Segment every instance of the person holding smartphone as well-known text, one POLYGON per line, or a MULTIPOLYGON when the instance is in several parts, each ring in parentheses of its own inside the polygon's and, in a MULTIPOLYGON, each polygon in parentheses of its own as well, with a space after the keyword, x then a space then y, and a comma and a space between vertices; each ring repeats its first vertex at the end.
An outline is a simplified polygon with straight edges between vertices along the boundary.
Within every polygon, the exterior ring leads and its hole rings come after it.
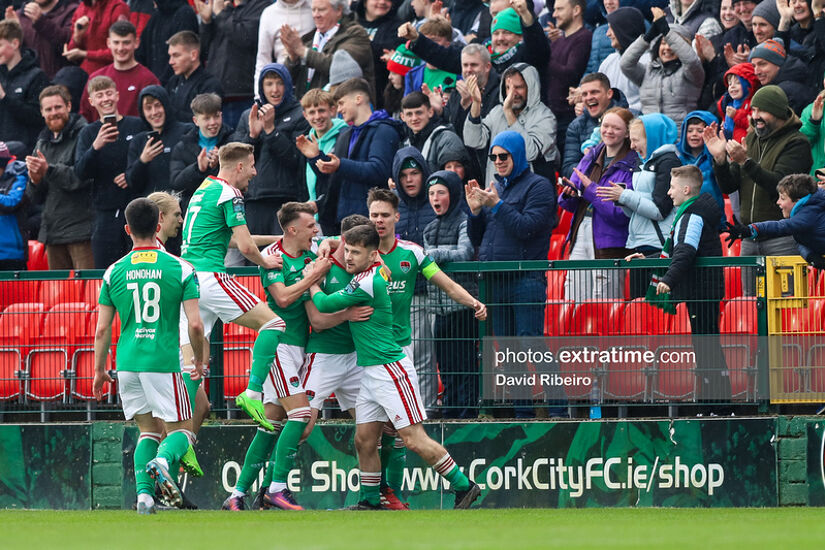
MULTIPOLYGON (((624 258, 627 254, 626 245, 629 219, 615 202, 602 200, 597 194, 598 188, 613 185, 632 188, 633 171, 639 162, 638 154, 630 148, 629 125, 633 118, 632 112, 624 108, 614 106, 605 113, 601 121, 601 132, 602 142, 590 149, 578 164, 570 178, 562 178, 563 185, 559 200, 560 206, 574 215, 566 245, 571 247, 570 259, 624 258)), ((565 281, 565 299, 577 301, 588 299, 623 299, 623 279, 617 270, 570 270, 565 281)))
POLYGON ((75 154, 75 172, 81 180, 92 180, 92 191, 91 202, 94 208, 92 240, 92 248, 96 269, 104 269, 122 257, 130 248, 130 241, 123 229, 125 225, 124 209, 131 199, 137 196, 136 190, 130 187, 125 176, 129 143, 134 136, 145 129, 143 121, 136 117, 122 116, 118 111, 119 94, 114 80, 106 76, 98 76, 89 80, 87 88, 90 103, 99 115, 99 120, 87 125, 79 134, 75 154))
MULTIPOLYGON (((172 148, 192 126, 178 121, 172 114, 168 92, 162 86, 152 85, 144 88, 139 95, 140 116, 151 130, 138 133, 130 143, 128 153, 126 179, 130 187, 142 195, 147 195, 156 190, 170 189, 170 164, 172 148)), ((179 253, 180 238, 175 238, 166 247, 175 254, 179 253)))

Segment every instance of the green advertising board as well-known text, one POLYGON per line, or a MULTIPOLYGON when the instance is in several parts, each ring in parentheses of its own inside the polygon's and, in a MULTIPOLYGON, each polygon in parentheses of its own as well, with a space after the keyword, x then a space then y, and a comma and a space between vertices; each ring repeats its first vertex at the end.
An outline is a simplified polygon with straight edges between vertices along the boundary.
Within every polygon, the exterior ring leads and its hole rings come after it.
MULTIPOLYGON (((529 423, 451 423, 426 425, 431 436, 445 445, 459 465, 483 487, 480 507, 594 507, 617 506, 727 507, 777 506, 776 454, 772 442, 775 432, 774 418, 757 419, 735 419, 529 423)), ((300 504, 311 509, 335 509, 357 502, 358 474, 353 442, 354 426, 350 424, 319 425, 299 451, 296 466, 288 481, 300 504)), ((245 426, 204 427, 198 440, 198 458, 206 473, 202 479, 180 478, 188 497, 201 508, 218 508, 234 486, 255 428, 245 426)), ((454 499, 445 482, 416 456, 409 453, 404 474, 404 497, 413 509, 451 508, 454 499)), ((124 436, 124 506, 131 506, 135 497, 131 462, 137 431, 131 429, 124 436)))

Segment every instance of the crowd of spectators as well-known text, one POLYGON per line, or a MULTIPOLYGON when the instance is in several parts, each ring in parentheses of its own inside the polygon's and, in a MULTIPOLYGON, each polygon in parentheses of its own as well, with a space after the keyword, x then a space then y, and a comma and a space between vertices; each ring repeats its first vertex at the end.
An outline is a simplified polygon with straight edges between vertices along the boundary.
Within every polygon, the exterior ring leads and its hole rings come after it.
MULTIPOLYGON (((206 176, 217 174, 217 148, 231 140, 253 144, 258 172, 245 196, 248 222, 253 233, 279 234, 275 213, 285 201, 313 201, 323 232, 333 234, 344 216, 366 213, 369 188, 390 186, 400 195, 402 237, 417 242, 442 260, 545 260, 559 207, 575 214, 566 245, 572 258, 618 258, 627 254, 660 255, 676 215, 669 189, 672 168, 693 164, 703 173, 702 189, 722 208, 727 195, 738 219, 747 224, 783 219, 775 186, 789 173, 815 174, 825 164, 821 126, 825 96, 825 0, 554 0, 354 0, 129 0, 15 0, 0 16, 0 179, 3 227, 0 233, 0 268, 24 269, 29 238, 45 243, 50 269, 105 268, 128 249, 122 210, 131 199, 161 190, 178 191, 185 212, 188 199, 206 176)), ((498 303, 543 303, 546 283, 542 274, 525 272, 496 287, 498 303)), ((542 334, 542 309, 526 307, 494 316, 496 332, 521 335, 542 334)), ((607 276, 579 276, 567 280, 567 297, 618 297, 623 284, 607 276)), ((742 254, 794 254, 794 239, 783 236, 743 243, 742 254)), ((456 312, 444 305, 435 330, 446 332, 456 312)), ((644 296, 646 281, 635 281, 631 293, 644 296)))

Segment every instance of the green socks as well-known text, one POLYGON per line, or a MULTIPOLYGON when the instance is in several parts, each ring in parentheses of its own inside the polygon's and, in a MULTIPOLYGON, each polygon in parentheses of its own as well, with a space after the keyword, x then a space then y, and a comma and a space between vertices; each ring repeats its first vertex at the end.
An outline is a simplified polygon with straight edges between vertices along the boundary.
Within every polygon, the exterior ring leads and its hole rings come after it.
POLYGON ((452 488, 456 490, 465 490, 469 488, 470 482, 463 472, 462 473, 449 454, 446 454, 433 465, 434 469, 451 484, 452 488))
POLYGON ((146 467, 147 463, 156 457, 159 445, 160 434, 152 433, 143 433, 139 436, 134 453, 134 463, 137 494, 145 493, 153 496, 155 492, 154 487, 155 483, 153 479, 146 471, 146 467))
POLYGON ((272 474, 271 491, 282 490, 281 485, 286 484, 289 473, 293 466, 301 437, 311 416, 310 407, 298 407, 288 412, 288 420, 281 433, 276 446, 274 464, 272 468, 272 474))
POLYGON ((272 452, 279 434, 258 428, 254 438, 250 445, 246 454, 242 469, 239 475, 236 485, 235 490, 241 493, 246 494, 258 476, 261 467, 265 466, 267 460, 272 452))
POLYGON ((360 488, 359 501, 364 502, 365 501, 374 506, 380 505, 380 490, 381 472, 361 472, 360 474, 360 488))
POLYGON ((263 325, 260 330, 254 344, 252 362, 248 387, 251 391, 263 392, 263 384, 270 369, 270 366, 275 356, 280 336, 284 329, 284 322, 280 318, 276 318, 263 325))
POLYGON ((382 483, 390 487, 400 498, 403 479, 403 473, 406 462, 406 449, 401 439, 391 435, 383 434, 381 444, 382 483))
MULTIPOLYGON (((185 430, 177 430, 168 434, 166 438, 161 442, 157 450, 157 457, 165 459, 170 466, 175 463, 179 462, 180 458, 185 454, 188 449, 190 444, 190 440, 185 430)), ((177 475, 177 471, 172 475, 177 475)))
MULTIPOLYGON (((266 465, 264 476, 261 487, 268 487, 272 482, 273 473, 276 456, 276 447, 274 444, 269 459, 266 465)), ((277 435, 281 432, 287 421, 283 420, 281 421, 272 421, 275 428, 274 434, 277 435)))

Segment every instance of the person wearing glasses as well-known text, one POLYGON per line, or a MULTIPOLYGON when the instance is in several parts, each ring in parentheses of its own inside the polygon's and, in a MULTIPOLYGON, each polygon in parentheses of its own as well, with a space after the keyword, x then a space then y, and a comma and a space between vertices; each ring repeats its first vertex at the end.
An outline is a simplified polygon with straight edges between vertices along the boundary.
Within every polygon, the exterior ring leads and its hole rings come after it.
MULTIPOLYGON (((472 244, 479 248, 479 261, 530 260, 543 260, 547 259, 551 232, 556 224, 556 195, 554 187, 548 179, 532 172, 527 159, 525 140, 519 132, 508 130, 500 133, 493 138, 489 153, 490 164, 494 166, 495 180, 484 189, 473 179, 465 187, 465 193, 470 212, 467 229, 472 244)), ((546 291, 545 271, 522 270, 503 273, 497 276, 492 287, 491 303, 502 304, 495 307, 492 315, 493 331, 497 336, 540 336, 543 332, 543 320, 546 291)), ((535 416, 534 409, 516 403, 516 417, 525 418, 535 416)), ((551 416, 561 416, 565 411, 551 409, 551 416)))

